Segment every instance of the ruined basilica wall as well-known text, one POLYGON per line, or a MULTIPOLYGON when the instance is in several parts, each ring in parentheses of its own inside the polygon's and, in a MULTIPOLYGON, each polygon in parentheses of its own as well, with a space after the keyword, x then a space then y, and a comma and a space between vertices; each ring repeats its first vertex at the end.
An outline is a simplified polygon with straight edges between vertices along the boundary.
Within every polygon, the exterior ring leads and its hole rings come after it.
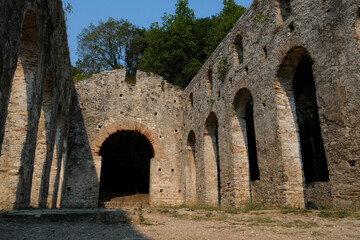
MULTIPOLYGON (((184 197, 187 202, 194 202, 194 195, 197 203, 214 204, 218 203, 211 181, 216 182, 216 164, 211 163, 214 149, 208 148, 209 130, 206 126, 207 118, 216 115, 218 126, 218 137, 220 169, 220 204, 227 206, 239 206, 249 200, 267 205, 284 205, 303 206, 307 201, 332 204, 336 207, 355 207, 360 205, 360 154, 360 114, 359 110, 360 80, 359 70, 360 62, 360 22, 359 1, 318 0, 310 1, 292 0, 289 6, 282 5, 289 1, 255 1, 221 43, 183 93, 183 117, 182 142, 183 156, 181 164, 184 197), (330 181, 305 184, 303 175, 299 139, 294 118, 291 112, 292 106, 285 102, 292 97, 283 93, 281 79, 286 78, 292 80, 295 66, 306 50, 314 61, 313 68, 322 135, 327 159, 330 181), (258 162, 260 173, 260 180, 250 182, 246 148, 241 144, 243 132, 233 130, 242 127, 233 124, 237 106, 232 103, 242 88, 248 89, 252 95, 254 103, 254 119, 258 162), (192 139, 193 148, 189 147, 189 133, 194 132, 192 139), (194 153, 194 164, 189 163, 190 150, 194 153), (244 58, 239 62, 239 49, 244 58), (196 186, 190 186, 195 178, 196 186)), ((210 143, 214 144, 216 138, 212 137, 210 143)))
POLYGON ((145 136, 152 144, 155 156, 151 161, 150 178, 150 205, 175 205, 183 202, 180 181, 180 160, 182 109, 181 105, 182 99, 182 91, 168 83, 159 76, 138 71, 135 85, 125 82, 125 70, 115 70, 107 71, 94 75, 90 78, 75 85, 76 90, 73 99, 73 104, 69 142, 69 154, 66 171, 66 190, 63 196, 61 206, 75 208, 98 207, 99 189, 101 166, 100 148, 107 138, 118 131, 125 130, 136 131, 145 136))
POLYGON ((72 78, 64 16, 61 1, 55 0, 42 1, 38 0, 13 0, 11 1, 1 1, 0 16, 0 147, 0 209, 8 209, 32 207, 55 207, 59 204, 58 200, 61 196, 63 156, 66 156, 66 141, 67 137, 72 78))

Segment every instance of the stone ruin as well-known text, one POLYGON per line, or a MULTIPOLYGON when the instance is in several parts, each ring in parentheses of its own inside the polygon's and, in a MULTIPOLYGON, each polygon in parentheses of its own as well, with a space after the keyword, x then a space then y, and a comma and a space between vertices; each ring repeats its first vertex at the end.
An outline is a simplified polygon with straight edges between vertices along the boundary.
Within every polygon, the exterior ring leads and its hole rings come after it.
POLYGON ((360 1, 316 0, 312 1, 290 0, 255 0, 207 61, 185 90, 173 86, 157 75, 137 71, 136 85, 127 83, 125 70, 106 71, 73 85, 61 0, 49 0, 47 6, 38 0, 15 0, 3 3, 0 12, 1 87, 0 92, 0 209, 11 209, 31 207, 68 208, 98 208, 102 203, 99 196, 106 182, 113 186, 126 187, 130 185, 137 191, 139 187, 135 182, 142 181, 141 185, 149 195, 150 205, 206 204, 238 207, 250 201, 267 206, 285 206, 328 205, 339 208, 359 208, 360 202, 360 1), (303 150, 315 146, 304 140, 299 125, 297 95, 304 89, 312 89, 315 99, 314 107, 320 121, 314 123, 320 137, 317 142, 318 159, 303 150), (120 161, 113 160, 113 165, 106 165, 113 152, 123 153, 128 151, 146 152, 147 159, 140 163, 142 168, 114 169, 120 161), (124 140, 124 136, 142 144, 135 150, 124 140))

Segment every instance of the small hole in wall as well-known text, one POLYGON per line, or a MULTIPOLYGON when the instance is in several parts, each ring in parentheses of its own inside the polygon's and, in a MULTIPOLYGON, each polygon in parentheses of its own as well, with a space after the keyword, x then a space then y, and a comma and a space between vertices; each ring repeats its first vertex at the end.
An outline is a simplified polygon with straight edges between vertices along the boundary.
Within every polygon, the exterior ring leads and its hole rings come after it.
POLYGON ((91 168, 93 171, 95 167, 93 166, 91 168))
POLYGON ((326 13, 329 14, 330 13, 332 9, 330 7, 327 11, 326 9, 326 13))
POLYGON ((267 52, 267 48, 266 45, 263 49, 264 57, 266 60, 268 53, 267 52))
POLYGON ((230 182, 228 182, 227 185, 230 186, 230 182))
POLYGON ((230 86, 232 86, 232 78, 229 79, 230 86))
POLYGON ((120 114, 123 114, 123 112, 120 112, 120 114))
POLYGON ((158 170, 160 173, 161 169, 161 168, 159 168, 158 170))
POLYGON ((71 191, 71 187, 69 187, 68 186, 67 191, 71 191))
POLYGON ((161 194, 163 191, 163 189, 160 189, 161 194))
POLYGON ((174 172, 174 169, 171 169, 171 172, 174 172))
POLYGON ((155 99, 151 98, 152 101, 155 101, 153 100, 155 99))
POLYGON ((89 188, 89 191, 92 191, 92 188, 89 188))
POLYGON ((290 33, 294 31, 295 29, 294 22, 291 22, 288 27, 289 27, 289 31, 290 33))
POLYGON ((176 100, 174 100, 174 103, 176 103, 176 100))
POLYGON ((247 75, 249 70, 247 66, 246 65, 245 70, 245 71, 247 75))
POLYGON ((219 90, 218 92, 218 98, 222 97, 221 96, 221 94, 219 90))
POLYGON ((121 81, 121 83, 124 83, 124 81, 121 81))
POLYGON ((264 102, 262 103, 263 107, 266 107, 266 103, 264 102))
POLYGON ((157 115, 157 112, 155 112, 154 115, 157 115))
POLYGON ((347 161, 347 162, 349 166, 350 167, 354 167, 356 163, 356 161, 354 160, 351 160, 347 161))
POLYGON ((161 87, 161 85, 158 85, 158 87, 161 87))
POLYGON ((176 117, 179 117, 179 114, 176 114, 176 117))
POLYGON ((99 129, 103 128, 102 127, 102 125, 100 124, 96 127, 99 129))
POLYGON ((121 97, 124 95, 120 94, 120 98, 121 97))
POLYGON ((273 178, 271 177, 270 176, 270 181, 273 182, 273 178))
POLYGON ((175 132, 178 132, 177 128, 176 130, 175 128, 175 132))
POLYGON ((161 134, 159 137, 160 138, 162 138, 161 134))
POLYGON ((181 193, 181 190, 178 190, 179 193, 181 193))

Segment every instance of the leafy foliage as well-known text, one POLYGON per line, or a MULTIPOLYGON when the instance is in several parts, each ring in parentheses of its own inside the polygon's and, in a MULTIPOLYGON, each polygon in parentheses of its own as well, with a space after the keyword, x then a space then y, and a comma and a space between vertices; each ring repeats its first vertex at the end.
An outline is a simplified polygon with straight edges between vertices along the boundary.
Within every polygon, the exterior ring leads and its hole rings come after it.
POLYGON ((197 46, 195 28, 195 12, 188 7, 188 0, 177 0, 175 15, 165 14, 162 18, 162 26, 157 23, 152 24, 146 35, 146 42, 148 46, 142 58, 141 65, 142 69, 156 73, 162 76, 174 84, 184 87, 188 84, 201 65, 201 62, 196 58, 197 52, 197 46))
POLYGON ((76 63, 77 68, 83 71, 87 76, 104 70, 109 70, 122 68, 126 68, 128 74, 135 74, 138 66, 139 59, 142 55, 145 48, 143 37, 145 34, 145 29, 142 29, 135 26, 128 21, 123 19, 117 20, 110 18, 105 22, 100 21, 98 25, 96 26, 92 24, 81 32, 78 36, 78 47, 77 52, 79 56, 79 60, 76 63))
MULTIPOLYGON (((79 59, 75 66, 86 76, 105 70, 117 69, 126 67, 128 74, 128 80, 134 83, 134 77, 137 69, 155 73, 165 78, 171 83, 185 88, 213 51, 230 30, 238 19, 244 12, 245 8, 236 4, 233 0, 223 0, 224 6, 220 14, 211 17, 196 19, 194 11, 188 7, 188 0, 177 0, 175 14, 164 14, 161 23, 156 22, 152 24, 148 30, 142 29, 135 26, 126 20, 121 19, 117 20, 110 18, 105 22, 100 21, 97 26, 92 24, 88 27, 84 29, 78 37, 78 51, 79 59)), ((82 74, 76 76, 80 81, 82 78, 82 74)))
POLYGON ((205 50, 208 57, 210 56, 222 40, 229 32, 236 22, 241 16, 245 12, 246 8, 242 6, 236 4, 234 0, 223 0, 223 4, 224 6, 222 10, 215 20, 214 27, 210 31, 208 37, 207 46, 205 50))
POLYGON ((146 38, 148 46, 142 59, 141 66, 145 71, 150 71, 159 74, 173 84, 179 85, 183 87, 187 86, 206 60, 221 41, 230 30, 234 24, 245 10, 245 8, 235 4, 234 0, 223 0, 224 8, 218 16, 196 19, 193 11, 188 6, 188 0, 177 0, 175 15, 164 14, 163 19, 162 26, 155 22, 147 33, 146 38))

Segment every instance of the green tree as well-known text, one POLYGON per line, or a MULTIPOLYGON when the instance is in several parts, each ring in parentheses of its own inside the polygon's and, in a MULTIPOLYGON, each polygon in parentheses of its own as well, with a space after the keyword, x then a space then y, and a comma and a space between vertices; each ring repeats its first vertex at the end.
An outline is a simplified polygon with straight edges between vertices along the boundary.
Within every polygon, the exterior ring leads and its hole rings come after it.
POLYGON ((100 21, 98 25, 96 26, 92 24, 81 32, 78 36, 78 45, 77 52, 79 56, 79 59, 76 63, 76 67, 86 75, 90 75, 105 70, 109 70, 122 68, 126 68, 128 75, 134 75, 138 67, 139 59, 142 55, 145 48, 144 36, 146 31, 133 25, 128 21, 123 19, 117 20, 110 17, 106 22, 100 21))
POLYGON ((232 28, 236 22, 242 15, 245 12, 246 8, 242 6, 236 4, 234 0, 223 0, 223 8, 221 12, 217 15, 215 20, 214 27, 210 31, 208 37, 206 49, 207 56, 209 57, 229 32, 232 28))
POLYGON ((162 24, 156 23, 152 24, 146 35, 146 41, 148 46, 141 60, 141 66, 143 70, 153 72, 162 76, 173 84, 179 85, 185 88, 202 64, 197 57, 197 47, 195 27, 195 15, 193 10, 188 7, 188 0, 178 0, 176 4, 176 10, 174 15, 168 14, 165 13, 162 19, 162 24))

